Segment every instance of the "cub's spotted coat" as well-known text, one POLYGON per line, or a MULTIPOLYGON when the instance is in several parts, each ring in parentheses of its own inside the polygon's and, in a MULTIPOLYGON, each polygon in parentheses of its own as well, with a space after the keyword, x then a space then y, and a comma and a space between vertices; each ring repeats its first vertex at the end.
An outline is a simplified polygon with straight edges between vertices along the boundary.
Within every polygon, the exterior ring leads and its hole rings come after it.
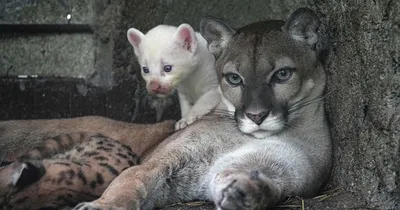
POLYGON ((0 205, 5 209, 24 209, 57 208, 61 206, 73 206, 80 202, 92 200, 100 196, 114 178, 120 174, 124 169, 139 163, 139 157, 132 152, 131 148, 101 134, 79 133, 71 133, 58 136, 44 141, 43 144, 21 156, 14 162, 9 165, 0 168, 1 185, 0 192, 0 205))
POLYGON ((142 159, 149 155, 156 145, 174 132, 175 121, 169 120, 153 124, 137 124, 119 121, 99 116, 86 116, 76 118, 58 119, 20 120, 0 121, 0 209, 28 209, 51 208, 60 209, 64 206, 73 206, 80 201, 88 201, 98 197, 115 177, 125 168, 138 163, 138 157, 142 159))

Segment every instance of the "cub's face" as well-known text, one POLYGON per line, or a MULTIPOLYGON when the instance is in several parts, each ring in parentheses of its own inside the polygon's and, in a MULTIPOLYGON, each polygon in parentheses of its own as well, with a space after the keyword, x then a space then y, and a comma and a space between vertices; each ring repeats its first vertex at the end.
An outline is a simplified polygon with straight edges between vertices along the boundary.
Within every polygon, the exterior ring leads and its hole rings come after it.
POLYGON ((214 19, 204 19, 201 24, 201 32, 209 44, 209 50, 217 57, 216 66, 220 80, 220 84, 223 100, 234 113, 239 129, 244 133, 260 138, 275 134, 293 126, 297 123, 301 123, 301 117, 304 116, 305 108, 311 101, 320 97, 323 91, 325 82, 325 75, 321 64, 317 58, 316 47, 318 40, 317 28, 319 24, 318 19, 312 11, 304 9, 300 9, 291 16, 286 24, 281 21, 258 22, 236 30, 229 28, 226 24, 214 19))
MULTIPOLYGON (((26 193, 17 193, 24 187, 30 185, 35 182, 43 176, 45 172, 44 166, 39 160, 34 160, 22 161, 24 162, 16 161, 6 166, 0 167, 0 206, 6 209, 22 209, 11 205, 10 203, 16 202, 21 205, 27 205, 22 198, 26 197, 26 193)), ((31 193, 37 193, 35 192, 28 192, 31 193)))
POLYGON ((197 41, 195 33, 191 27, 186 24, 181 24, 178 28, 164 25, 160 25, 152 29, 145 35, 137 29, 132 28, 128 30, 127 35, 129 41, 134 48, 135 54, 141 67, 141 74, 146 83, 146 88, 149 93, 159 97, 165 97, 173 93, 174 89, 196 68, 198 61, 196 56, 197 45, 197 41))

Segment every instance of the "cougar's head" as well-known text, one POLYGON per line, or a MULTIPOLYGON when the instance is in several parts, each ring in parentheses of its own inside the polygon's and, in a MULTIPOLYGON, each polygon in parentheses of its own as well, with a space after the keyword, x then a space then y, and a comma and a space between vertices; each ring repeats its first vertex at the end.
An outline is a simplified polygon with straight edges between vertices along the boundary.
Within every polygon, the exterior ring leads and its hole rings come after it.
POLYGON ((243 132, 261 138, 275 134, 298 123, 302 123, 301 119, 312 112, 310 104, 322 96, 325 83, 325 73, 317 55, 322 45, 319 32, 320 21, 314 12, 308 9, 302 8, 294 12, 287 21, 273 21, 257 22, 235 30, 219 20, 208 17, 202 20, 200 26, 202 36, 207 40, 209 51, 215 55, 217 72, 220 80, 220 86, 223 100, 235 114, 235 118, 239 128, 243 132))

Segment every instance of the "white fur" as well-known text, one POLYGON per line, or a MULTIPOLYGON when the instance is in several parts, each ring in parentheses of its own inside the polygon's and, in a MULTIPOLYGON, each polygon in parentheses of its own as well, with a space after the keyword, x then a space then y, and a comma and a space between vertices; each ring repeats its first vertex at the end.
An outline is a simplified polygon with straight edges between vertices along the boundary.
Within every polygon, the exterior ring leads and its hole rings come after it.
POLYGON ((146 82, 146 87, 149 89, 150 82, 155 81, 166 89, 167 94, 155 94, 160 97, 164 97, 172 93, 175 88, 178 92, 181 109, 182 119, 176 125, 176 130, 181 129, 208 113, 220 103, 220 97, 217 91, 218 84, 218 80, 214 64, 215 60, 213 55, 208 52, 206 40, 199 34, 194 32, 192 28, 187 24, 183 24, 178 27, 163 25, 157 26, 144 35, 138 30, 132 28, 128 30, 128 39, 134 48, 139 64, 149 69, 149 73, 141 72, 143 78, 146 82), (164 72, 164 65, 172 65, 172 72, 164 72), (184 29, 186 33, 179 33, 184 29), (190 38, 191 42, 184 38, 190 38), (190 45, 190 50, 186 49, 190 45))
MULTIPOLYGON (((309 162, 303 160, 306 159, 305 154, 289 146, 290 143, 283 141, 285 137, 278 137, 274 136, 274 137, 263 138, 262 140, 251 140, 244 145, 222 156, 212 164, 212 166, 203 180, 202 184, 207 185, 206 194, 207 198, 210 199, 217 197, 216 192, 221 192, 220 188, 226 187, 224 180, 218 180, 218 174, 227 169, 237 169, 236 166, 249 161, 248 157, 257 158, 261 161, 266 162, 272 159, 286 158, 287 153, 291 154, 291 161, 286 162, 288 168, 295 168, 299 163, 303 166, 297 171, 295 170, 291 171, 293 177, 299 180, 304 180, 307 169, 310 170, 310 166, 309 162)), ((298 183, 300 186, 302 183, 298 183)))
POLYGON ((239 120, 238 125, 239 129, 244 133, 249 134, 257 138, 264 138, 272 135, 277 131, 282 130, 284 126, 284 122, 279 118, 280 117, 274 116, 271 112, 267 117, 262 123, 262 124, 258 125, 255 123, 245 115, 242 119, 237 119, 239 120))
POLYGON ((228 110, 229 113, 234 113, 236 109, 235 108, 233 104, 227 100, 223 94, 220 85, 218 88, 218 92, 221 98, 221 104, 225 105, 226 106, 222 109, 227 110, 228 110))
POLYGON ((12 185, 15 186, 16 186, 17 183, 20 178, 21 174, 22 174, 23 170, 27 168, 27 165, 24 163, 20 165, 15 171, 12 175, 12 185))

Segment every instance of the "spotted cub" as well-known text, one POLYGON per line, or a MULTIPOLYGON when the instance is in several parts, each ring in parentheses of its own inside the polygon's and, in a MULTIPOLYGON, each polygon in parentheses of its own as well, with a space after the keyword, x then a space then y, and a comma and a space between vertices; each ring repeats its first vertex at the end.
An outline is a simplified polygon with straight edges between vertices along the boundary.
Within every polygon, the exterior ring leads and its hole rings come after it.
POLYGON ((125 169, 139 163, 139 158, 132 152, 131 148, 101 134, 79 133, 73 133, 71 134, 64 134, 44 141, 43 144, 27 152, 9 165, 2 166, 0 169, 0 206, 4 209, 22 209, 59 208, 63 206, 73 206, 80 202, 93 200, 97 198, 101 195, 111 182, 115 178, 125 169))

